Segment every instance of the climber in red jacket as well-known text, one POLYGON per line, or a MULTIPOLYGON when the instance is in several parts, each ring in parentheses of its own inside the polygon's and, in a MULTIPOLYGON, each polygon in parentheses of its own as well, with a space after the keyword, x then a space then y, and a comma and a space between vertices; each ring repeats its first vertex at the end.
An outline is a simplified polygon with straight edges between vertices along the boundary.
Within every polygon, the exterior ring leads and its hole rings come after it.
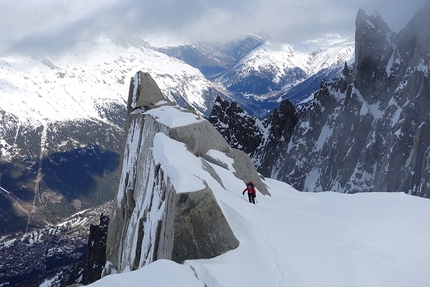
POLYGON ((249 182, 244 190, 242 194, 245 194, 246 190, 248 193, 249 202, 255 204, 256 191, 252 182, 249 182))

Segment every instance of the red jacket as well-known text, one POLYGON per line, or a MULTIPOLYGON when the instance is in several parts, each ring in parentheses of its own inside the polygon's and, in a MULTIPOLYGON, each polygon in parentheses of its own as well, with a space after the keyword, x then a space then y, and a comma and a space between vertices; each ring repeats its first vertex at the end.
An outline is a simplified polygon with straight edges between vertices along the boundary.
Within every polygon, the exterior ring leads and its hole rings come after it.
POLYGON ((253 194, 256 195, 256 191, 254 187, 252 185, 248 185, 247 188, 246 187, 243 191, 244 194, 247 190, 249 194, 253 194))

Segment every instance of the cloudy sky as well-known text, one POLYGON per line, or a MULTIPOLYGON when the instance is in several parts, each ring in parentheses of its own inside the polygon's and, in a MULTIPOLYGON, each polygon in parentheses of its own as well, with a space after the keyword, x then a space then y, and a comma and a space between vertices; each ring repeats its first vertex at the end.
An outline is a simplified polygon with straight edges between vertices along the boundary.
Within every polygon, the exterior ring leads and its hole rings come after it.
POLYGON ((19 51, 34 50, 60 50, 82 40, 88 39, 101 34, 118 37, 126 35, 137 35, 156 37, 174 42, 192 41, 206 39, 229 38, 251 32, 262 34, 277 42, 291 42, 299 40, 315 38, 325 33, 338 33, 342 35, 353 35, 355 27, 354 22, 358 9, 362 8, 368 13, 378 11, 393 30, 397 31, 403 28, 417 10, 430 0, 18 0, 0 0, 0 48, 19 51))

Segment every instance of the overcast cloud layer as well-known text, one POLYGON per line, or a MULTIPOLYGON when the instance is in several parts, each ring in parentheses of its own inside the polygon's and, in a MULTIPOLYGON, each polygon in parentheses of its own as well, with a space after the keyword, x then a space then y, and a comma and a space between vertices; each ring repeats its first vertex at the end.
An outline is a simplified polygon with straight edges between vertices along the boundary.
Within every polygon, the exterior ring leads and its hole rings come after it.
POLYGON ((343 35, 353 35, 355 28, 355 17, 359 8, 363 8, 368 13, 378 11, 393 30, 398 31, 406 25, 413 15, 427 0, 264 0, 89 0, 18 0, 0 0, 0 48, 19 51, 59 51, 71 46, 79 41, 90 39, 101 34, 119 38, 132 35, 157 37, 177 43, 201 40, 230 38, 248 33, 257 33, 263 35, 276 42, 293 42, 299 40, 316 38, 326 33, 337 33, 343 35))

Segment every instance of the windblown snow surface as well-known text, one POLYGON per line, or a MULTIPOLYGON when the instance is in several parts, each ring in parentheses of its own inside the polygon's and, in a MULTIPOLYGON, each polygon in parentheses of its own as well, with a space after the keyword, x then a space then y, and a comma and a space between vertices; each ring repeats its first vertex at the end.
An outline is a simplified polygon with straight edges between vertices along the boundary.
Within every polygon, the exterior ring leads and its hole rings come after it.
POLYGON ((305 286, 331 287, 360 286, 371 287, 430 286, 430 200, 401 193, 374 193, 344 194, 331 192, 311 193, 300 192, 285 183, 270 179, 264 180, 272 196, 257 195, 257 205, 251 204, 240 194, 245 187, 242 181, 235 177, 231 159, 221 152, 209 151, 210 156, 226 163, 228 169, 212 165, 220 177, 224 187, 211 177, 185 146, 160 133, 154 139, 153 157, 161 165, 164 171, 181 190, 196 190, 195 185, 204 180, 208 183, 240 244, 238 248, 212 259, 185 261, 182 265, 168 260, 158 260, 138 270, 119 274, 109 275, 92 284, 93 287, 172 286, 230 287, 305 286), (194 175, 198 180, 180 180, 194 175), (180 162, 188 167, 181 167, 180 162))
POLYGON ((99 107, 113 102, 123 106, 126 101, 129 80, 138 69, 150 73, 164 94, 174 100, 172 94, 183 95, 188 102, 203 111, 206 109, 202 93, 211 85, 198 70, 180 61, 148 48, 131 46, 125 48, 104 37, 100 37, 94 41, 80 43, 77 48, 66 53, 48 58, 35 59, 29 56, 19 55, 0 56, 0 109, 19 117, 23 121, 32 123, 46 120, 57 121, 81 119, 99 119, 99 107))

